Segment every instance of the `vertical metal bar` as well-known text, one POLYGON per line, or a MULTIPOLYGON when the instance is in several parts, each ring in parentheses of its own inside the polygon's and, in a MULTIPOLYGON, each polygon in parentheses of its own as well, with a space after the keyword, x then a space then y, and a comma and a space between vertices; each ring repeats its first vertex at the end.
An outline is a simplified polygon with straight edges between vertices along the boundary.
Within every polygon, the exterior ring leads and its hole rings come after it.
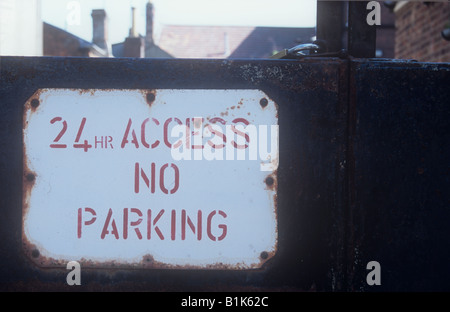
POLYGON ((345 1, 323 1, 317 0, 317 10, 316 37, 319 42, 324 42, 326 47, 326 52, 334 52, 339 51, 344 48, 343 43, 345 27, 345 1))
POLYGON ((368 1, 349 1, 348 24, 348 51, 351 56, 358 58, 375 58, 376 42, 376 26, 367 25, 367 15, 369 12, 367 8, 368 1))

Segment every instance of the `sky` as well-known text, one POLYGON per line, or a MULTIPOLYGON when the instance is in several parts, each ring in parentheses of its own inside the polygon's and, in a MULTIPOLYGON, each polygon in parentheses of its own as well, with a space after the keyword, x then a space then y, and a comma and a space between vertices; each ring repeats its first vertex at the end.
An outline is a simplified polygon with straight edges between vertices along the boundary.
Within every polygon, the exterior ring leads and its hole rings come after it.
MULTIPOLYGON (((314 27, 316 18, 316 0, 184 0, 151 0, 155 8, 155 32, 159 31, 163 25, 201 25, 256 26, 289 27, 314 27)), ((92 25, 91 10, 96 9, 105 9, 109 19, 109 41, 113 43, 122 42, 128 35, 131 24, 131 7, 136 7, 138 33, 145 35, 145 11, 147 0, 41 0, 42 6, 42 18, 46 22, 66 30, 88 41, 92 41, 92 25)))

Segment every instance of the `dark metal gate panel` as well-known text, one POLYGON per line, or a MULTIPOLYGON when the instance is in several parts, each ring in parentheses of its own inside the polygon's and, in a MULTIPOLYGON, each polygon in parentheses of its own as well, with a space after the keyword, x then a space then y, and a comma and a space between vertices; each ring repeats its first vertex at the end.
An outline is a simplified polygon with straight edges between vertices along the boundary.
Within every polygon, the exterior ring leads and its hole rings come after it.
POLYGON ((349 290, 414 291, 449 291, 450 233, 449 229, 450 211, 450 97, 450 64, 440 64, 409 62, 375 62, 355 61, 351 64, 349 172, 349 225, 348 238, 349 290), (373 259, 381 264, 381 286, 368 286, 366 282, 367 271, 365 265, 373 259))
POLYGON ((45 58, 23 58, 1 57, 0 62, 0 290, 201 290, 298 290, 369 291, 448 290, 450 250, 449 213, 449 105, 450 65, 401 61, 349 60, 330 58, 307 58, 300 60, 245 61, 241 60, 168 60, 45 58), (279 151, 280 159, 277 176, 278 247, 276 255, 259 270, 179 270, 157 269, 140 270, 106 269, 82 269, 82 286, 78 289, 66 285, 67 270, 63 267, 52 269, 38 268, 22 251, 22 120, 24 103, 38 88, 117 89, 260 89, 277 103, 280 141, 279 151), (378 261, 381 266, 381 286, 369 286, 366 282, 368 261, 378 261))
POLYGON ((278 170, 278 247, 277 254, 259 270, 213 270, 209 271, 156 269, 142 270, 104 269, 82 269, 82 289, 89 290, 338 290, 345 289, 345 240, 344 211, 346 198, 347 94, 348 61, 337 59, 312 59, 299 62, 281 60, 265 61, 108 59, 54 58, 27 58, 1 57, 0 62, 0 183, 1 187, 0 206, 2 217, 0 223, 0 289, 5 290, 72 290, 66 283, 67 269, 43 269, 38 267, 24 255, 22 243, 22 193, 23 167, 22 120, 24 104, 33 93, 40 88, 113 89, 260 89, 279 105, 280 160, 278 170))

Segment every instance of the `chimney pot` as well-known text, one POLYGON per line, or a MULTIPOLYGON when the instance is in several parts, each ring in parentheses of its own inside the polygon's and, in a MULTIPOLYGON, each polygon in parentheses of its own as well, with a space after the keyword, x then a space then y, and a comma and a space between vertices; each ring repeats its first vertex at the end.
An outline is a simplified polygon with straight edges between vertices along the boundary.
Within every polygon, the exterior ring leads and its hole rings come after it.
POLYGON ((124 51, 123 56, 125 57, 129 57, 140 58, 144 57, 145 51, 145 43, 143 38, 139 37, 129 37, 125 39, 124 46, 124 51))
POLYGON ((107 17, 106 13, 104 9, 94 9, 91 14, 93 21, 93 43, 102 49, 108 51, 108 56, 109 54, 108 35, 107 21, 107 17))
POLYGON ((132 7, 132 24, 131 28, 129 32, 129 37, 133 37, 134 38, 138 37, 138 33, 136 27, 136 8, 134 7, 132 7))
POLYGON ((146 45, 150 46, 154 44, 153 34, 154 18, 154 7, 151 1, 148 1, 146 9, 146 45))

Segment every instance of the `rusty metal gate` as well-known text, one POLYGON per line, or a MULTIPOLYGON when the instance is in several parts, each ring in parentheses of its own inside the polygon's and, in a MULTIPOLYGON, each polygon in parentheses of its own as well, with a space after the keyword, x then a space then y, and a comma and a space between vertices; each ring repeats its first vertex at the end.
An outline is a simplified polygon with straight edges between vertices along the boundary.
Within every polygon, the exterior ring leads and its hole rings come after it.
POLYGON ((373 260, 383 265, 381 290, 414 290, 447 289, 449 251, 448 218, 448 161, 449 157, 448 88, 450 80, 450 65, 444 64, 329 58, 309 58, 298 61, 281 60, 261 61, 128 60, 24 58, 5 57, 1 59, 1 210, 1 285, 5 289, 64 288, 66 268, 41 269, 29 260, 22 244, 22 205, 23 157, 22 124, 24 105, 37 89, 46 88, 105 89, 261 89, 279 105, 279 164, 277 176, 278 250, 276 256, 260 270, 214 270, 205 272, 200 270, 133 270, 95 269, 83 271, 84 287, 107 289, 184 289, 223 290, 227 289, 364 290, 375 289, 366 283, 366 264, 373 260))
MULTIPOLYGON (((261 60, 171 60, 125 59, 40 58, 2 57, 0 61, 0 289, 9 291, 24 290, 75 290, 66 284, 66 263, 58 262, 48 267, 40 248, 29 246, 23 239, 25 185, 34 183, 36 177, 28 175, 24 163, 24 113, 39 103, 32 103, 32 96, 39 89, 103 90, 109 92, 127 90, 260 90, 276 104, 279 129, 279 165, 268 185, 276 185, 277 248, 274 254, 261 252, 262 267, 238 269, 234 267, 220 266, 207 269, 185 267, 123 267, 112 264, 82 268, 82 290, 209 291, 411 291, 449 290, 448 281, 450 277, 449 184, 450 135, 449 110, 450 65, 352 57, 343 55, 326 57, 314 56, 295 59, 261 60), (366 264, 376 260, 381 266, 381 285, 369 285, 366 279, 369 272, 366 264)), ((76 196, 76 190, 69 190, 68 194, 76 196)), ((252 232, 252 224, 247 224, 248 232, 252 232)), ((108 110, 98 113, 108 116, 108 110)))

